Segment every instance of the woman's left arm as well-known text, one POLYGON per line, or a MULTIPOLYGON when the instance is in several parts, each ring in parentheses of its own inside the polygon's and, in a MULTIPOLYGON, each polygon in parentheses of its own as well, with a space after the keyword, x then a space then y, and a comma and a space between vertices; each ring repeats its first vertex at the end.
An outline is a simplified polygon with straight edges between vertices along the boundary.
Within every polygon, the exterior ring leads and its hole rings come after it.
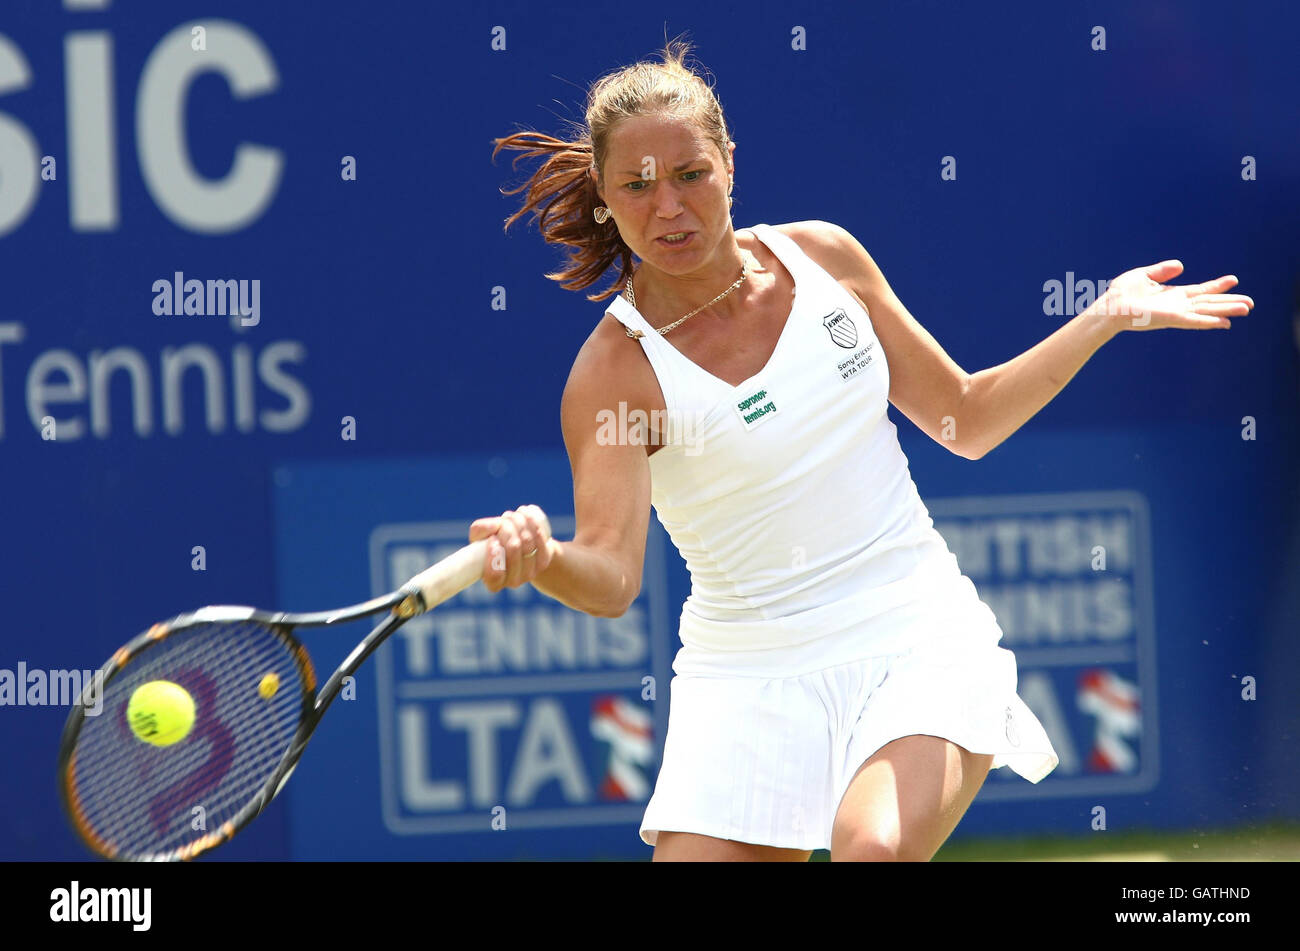
POLYGON ((1164 285, 1184 270, 1175 259, 1131 270, 1115 278, 1093 304, 1034 347, 1003 364, 968 375, 905 309, 864 247, 847 230, 825 221, 807 221, 781 226, 865 305, 890 364, 890 401, 929 436, 965 458, 978 459, 1003 442, 1050 402, 1103 344, 1123 330, 1230 328, 1230 317, 1246 315, 1254 305, 1249 296, 1224 293, 1238 282, 1231 274, 1198 285, 1164 285))
POLYGON ((1236 276, 1226 275, 1200 284, 1165 285, 1184 270, 1180 261, 1170 260, 1127 271, 1115 278, 1093 304, 1034 347, 1005 363, 971 375, 957 425, 964 426, 976 449, 971 458, 979 458, 1003 442, 1054 398, 1102 345, 1123 330, 1188 329, 1230 329, 1232 316, 1245 316, 1254 305, 1250 296, 1223 293, 1237 284, 1236 276))

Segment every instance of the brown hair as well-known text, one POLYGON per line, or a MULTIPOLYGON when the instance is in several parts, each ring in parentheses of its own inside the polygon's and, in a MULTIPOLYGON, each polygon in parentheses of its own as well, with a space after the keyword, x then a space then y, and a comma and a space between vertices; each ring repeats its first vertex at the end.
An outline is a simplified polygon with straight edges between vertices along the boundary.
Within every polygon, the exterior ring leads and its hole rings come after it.
POLYGON ((593 285, 616 259, 620 264, 620 277, 603 292, 587 295, 589 300, 600 301, 616 293, 633 271, 632 253, 611 219, 599 225, 592 214, 601 201, 588 171, 593 165, 600 176, 613 126, 625 118, 670 112, 693 120, 715 144, 726 162, 730 137, 720 104, 710 83, 685 63, 691 47, 683 40, 673 40, 662 51, 663 62, 642 61, 608 74, 589 87, 584 123, 572 123, 575 137, 570 141, 527 130, 494 140, 493 160, 503 148, 524 152, 512 162, 512 167, 522 159, 550 155, 523 185, 502 192, 508 195, 527 190, 525 203, 505 221, 505 229, 531 211, 545 240, 571 248, 567 263, 561 270, 545 275, 568 290, 581 290, 593 285))

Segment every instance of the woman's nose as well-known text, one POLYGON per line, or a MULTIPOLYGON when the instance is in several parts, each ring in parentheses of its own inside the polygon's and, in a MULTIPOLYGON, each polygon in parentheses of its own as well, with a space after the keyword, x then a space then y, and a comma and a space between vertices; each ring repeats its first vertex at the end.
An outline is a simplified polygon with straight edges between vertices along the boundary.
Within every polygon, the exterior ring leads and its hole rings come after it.
POLYGON ((660 181, 656 200, 656 212, 661 217, 675 217, 681 210, 681 201, 674 182, 668 181, 660 181))

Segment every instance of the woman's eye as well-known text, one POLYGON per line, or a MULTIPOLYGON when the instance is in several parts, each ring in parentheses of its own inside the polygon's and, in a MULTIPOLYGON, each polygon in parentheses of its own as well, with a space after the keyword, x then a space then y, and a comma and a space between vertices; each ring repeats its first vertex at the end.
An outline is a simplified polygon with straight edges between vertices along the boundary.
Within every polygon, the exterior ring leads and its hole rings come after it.
MULTIPOLYGON (((635 192, 644 191, 651 182, 647 180, 641 179, 624 184, 626 189, 635 192)), ((696 182, 705 174, 705 170, 692 170, 682 174, 682 178, 689 182, 696 182)))

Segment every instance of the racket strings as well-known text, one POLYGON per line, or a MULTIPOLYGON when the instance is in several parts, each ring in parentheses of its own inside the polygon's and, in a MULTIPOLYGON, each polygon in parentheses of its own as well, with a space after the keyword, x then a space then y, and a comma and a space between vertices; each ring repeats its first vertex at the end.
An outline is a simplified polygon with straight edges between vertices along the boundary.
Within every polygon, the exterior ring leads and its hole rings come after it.
POLYGON ((291 642, 260 622, 204 623, 176 631, 132 657, 105 688, 99 715, 86 714, 73 753, 70 791, 83 831, 123 856, 153 856, 171 852, 217 832, 256 797, 282 759, 301 721, 304 692, 309 690, 291 642), (136 688, 155 680, 172 681, 188 691, 195 703, 195 723, 184 738, 168 746, 155 746, 134 736, 127 719, 127 707, 136 688), (258 689, 273 680, 277 688, 266 698, 258 689))

